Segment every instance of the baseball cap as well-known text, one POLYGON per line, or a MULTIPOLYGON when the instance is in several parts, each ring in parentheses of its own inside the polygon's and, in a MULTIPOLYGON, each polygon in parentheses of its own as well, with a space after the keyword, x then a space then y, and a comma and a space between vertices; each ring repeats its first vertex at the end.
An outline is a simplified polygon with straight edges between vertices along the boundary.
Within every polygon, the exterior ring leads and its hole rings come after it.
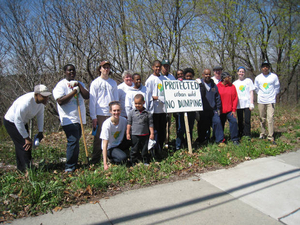
POLYGON ((222 70, 224 69, 220 66, 215 66, 213 69, 213 71, 218 70, 222 70))
POLYGON ((164 65, 170 65, 170 61, 166 59, 164 59, 161 64, 164 65))
POLYGON ((237 71, 241 70, 239 69, 244 69, 245 72, 246 70, 244 66, 241 66, 237 68, 237 71))
POLYGON ((270 67, 272 65, 267 61, 264 61, 261 65, 262 68, 265 64, 266 65, 270 67))
POLYGON ((105 64, 109 64, 111 67, 111 63, 109 61, 105 60, 100 63, 100 67, 104 66, 105 64))
POLYGON ((40 85, 36 85, 34 88, 34 93, 36 94, 40 94, 45 97, 47 97, 51 95, 51 91, 50 93, 48 89, 45 85, 42 84, 38 84, 40 85))

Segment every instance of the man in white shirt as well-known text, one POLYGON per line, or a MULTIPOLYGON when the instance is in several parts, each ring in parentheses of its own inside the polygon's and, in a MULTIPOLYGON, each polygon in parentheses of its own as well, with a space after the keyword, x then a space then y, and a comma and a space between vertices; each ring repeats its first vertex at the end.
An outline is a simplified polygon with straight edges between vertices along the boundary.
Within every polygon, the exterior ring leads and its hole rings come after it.
MULTIPOLYGON (((170 67, 171 65, 169 60, 165 59, 164 59, 161 64, 162 64, 161 71, 161 75, 167 80, 176 80, 176 79, 170 72, 170 67)), ((166 143, 165 147, 168 148, 169 143, 170 131, 171 121, 172 113, 168 113, 167 115, 166 113, 166 118, 167 122, 166 127, 166 143)))
POLYGON ((278 77, 276 74, 270 72, 270 68, 271 66, 269 62, 266 61, 262 63, 261 68, 262 73, 256 77, 254 82, 255 90, 258 94, 257 98, 258 106, 260 117, 261 130, 260 137, 262 139, 266 137, 266 119, 268 122, 268 134, 266 138, 275 144, 273 135, 274 133, 274 113, 276 100, 276 96, 280 91, 280 85, 278 77))
POLYGON ((37 118, 37 123, 39 132, 36 137, 40 140, 43 138, 44 114, 44 106, 46 104, 51 93, 45 85, 41 84, 34 87, 34 92, 30 92, 21 96, 13 102, 12 106, 8 110, 4 117, 3 123, 8 133, 14 142, 16 155, 17 167, 20 171, 25 172, 27 167, 30 167, 32 157, 31 156, 31 151, 33 143, 29 136, 27 123, 36 116, 37 118))
POLYGON ((89 99, 89 93, 85 86, 82 82, 75 80, 76 72, 75 66, 71 64, 66 64, 63 69, 65 74, 65 79, 59 81, 53 90, 53 94, 54 98, 57 102, 57 106, 60 119, 62 127, 66 135, 68 143, 67 144, 66 156, 67 160, 65 166, 65 172, 72 172, 74 171, 78 161, 79 151, 79 142, 82 133, 78 108, 78 103, 81 111, 82 121, 84 125, 86 122, 86 110, 85 106, 84 99, 89 99))
POLYGON ((113 101, 118 101, 119 99, 117 84, 113 79, 108 76, 111 74, 111 63, 108 61, 102 61, 98 69, 99 77, 92 82, 90 86, 90 100, 89 104, 90 114, 92 121, 93 125, 93 129, 97 129, 96 134, 94 137, 93 149, 92 158, 90 163, 94 164, 99 163, 101 158, 102 148, 102 141, 100 138, 100 134, 102 127, 103 122, 110 117, 109 107, 109 103, 113 101))
POLYGON ((215 66, 213 69, 214 75, 211 79, 213 80, 216 85, 221 81, 221 76, 223 69, 221 66, 215 66))

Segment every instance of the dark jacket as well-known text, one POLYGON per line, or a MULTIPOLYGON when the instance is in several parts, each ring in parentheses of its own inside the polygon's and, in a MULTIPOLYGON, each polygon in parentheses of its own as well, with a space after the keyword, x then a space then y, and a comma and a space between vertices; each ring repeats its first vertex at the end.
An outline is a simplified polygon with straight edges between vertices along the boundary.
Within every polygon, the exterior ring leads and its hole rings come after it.
POLYGON ((217 86, 211 78, 210 82, 211 84, 211 88, 208 92, 205 86, 204 81, 205 80, 201 79, 200 89, 202 101, 203 103, 203 109, 204 111, 209 110, 220 110, 221 108, 221 101, 217 86))

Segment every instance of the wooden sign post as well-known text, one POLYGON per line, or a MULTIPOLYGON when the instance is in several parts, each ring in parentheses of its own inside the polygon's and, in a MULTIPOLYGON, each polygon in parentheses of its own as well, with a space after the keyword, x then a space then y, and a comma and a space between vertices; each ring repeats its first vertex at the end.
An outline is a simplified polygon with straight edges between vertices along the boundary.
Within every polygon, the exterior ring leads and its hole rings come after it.
POLYGON ((165 99, 165 107, 167 113, 171 113, 184 112, 184 117, 186 132, 186 136, 188 144, 188 150, 191 155, 192 149, 190 133, 188 122, 188 117, 187 112, 203 111, 200 89, 199 85, 196 81, 190 80, 185 80, 181 81, 175 80, 163 80, 163 84, 165 99))

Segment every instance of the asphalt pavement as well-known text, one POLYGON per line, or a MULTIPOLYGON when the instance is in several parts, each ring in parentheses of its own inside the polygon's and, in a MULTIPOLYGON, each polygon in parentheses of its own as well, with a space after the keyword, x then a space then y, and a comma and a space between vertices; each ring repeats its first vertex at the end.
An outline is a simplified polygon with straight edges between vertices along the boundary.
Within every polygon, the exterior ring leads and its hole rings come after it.
POLYGON ((108 199, 99 199, 99 203, 75 206, 56 212, 39 216, 14 220, 11 224, 49 225, 53 224, 58 225, 69 224, 76 225, 87 224, 94 225, 129 224, 133 225, 148 224, 231 224, 275 224, 300 225, 300 150, 293 152, 287 153, 274 157, 261 158, 244 162, 232 168, 199 174, 184 180, 129 191, 119 194, 108 199))

